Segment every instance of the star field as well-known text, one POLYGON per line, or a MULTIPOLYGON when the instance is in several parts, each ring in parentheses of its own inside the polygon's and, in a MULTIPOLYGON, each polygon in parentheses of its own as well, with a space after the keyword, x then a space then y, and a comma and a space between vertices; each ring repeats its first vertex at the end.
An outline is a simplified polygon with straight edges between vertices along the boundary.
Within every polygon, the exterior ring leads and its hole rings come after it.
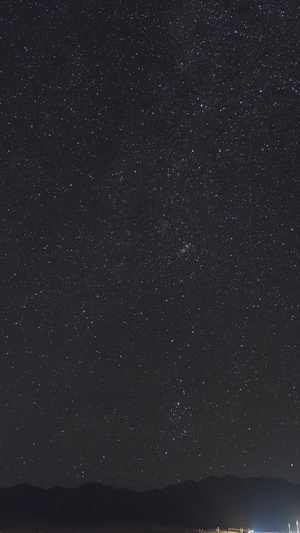
POLYGON ((300 217, 299 209, 300 33, 298 3, 280 1, 121 1, 43 2, 4 0, 2 41, 4 56, 2 75, 1 255, 2 287, 1 291, 0 432, 2 486, 26 482, 41 486, 75 486, 88 480, 142 490, 210 475, 279 476, 300 483, 299 317, 300 217))

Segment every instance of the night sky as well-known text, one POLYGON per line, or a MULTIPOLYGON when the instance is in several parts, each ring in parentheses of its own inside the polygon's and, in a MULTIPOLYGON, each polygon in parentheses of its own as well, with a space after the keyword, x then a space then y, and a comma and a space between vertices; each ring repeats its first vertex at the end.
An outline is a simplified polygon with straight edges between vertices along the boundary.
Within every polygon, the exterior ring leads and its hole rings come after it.
POLYGON ((294 0, 173 0, 3 0, 2 34, 3 49, 1 126, 1 233, 0 486, 26 482, 46 488, 53 485, 74 486, 90 481, 137 489, 152 488, 212 475, 277 476, 300 483, 300 171, 300 44, 299 3, 294 0))

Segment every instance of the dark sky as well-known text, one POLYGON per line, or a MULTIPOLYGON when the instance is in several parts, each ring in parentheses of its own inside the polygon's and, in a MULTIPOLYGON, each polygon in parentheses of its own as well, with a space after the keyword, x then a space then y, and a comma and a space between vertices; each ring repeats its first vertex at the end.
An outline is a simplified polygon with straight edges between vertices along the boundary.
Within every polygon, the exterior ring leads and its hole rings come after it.
POLYGON ((1 234, 1 325, 0 398, 1 486, 26 482, 40 486, 74 486, 90 481, 138 489, 158 487, 192 478, 198 480, 209 475, 278 476, 300 483, 300 297, 299 293, 300 239, 300 46, 299 3, 293 0, 210 0, 80 0, 3 0, 2 39, 4 53, 2 93, 1 234))

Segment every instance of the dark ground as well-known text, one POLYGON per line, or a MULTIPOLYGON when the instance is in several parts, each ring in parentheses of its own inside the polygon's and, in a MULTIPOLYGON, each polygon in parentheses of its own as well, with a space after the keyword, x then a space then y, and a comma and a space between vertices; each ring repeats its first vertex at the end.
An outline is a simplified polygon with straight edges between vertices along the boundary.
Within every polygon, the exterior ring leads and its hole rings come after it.
POLYGON ((110 525, 108 526, 101 526, 90 528, 76 529, 78 528, 30 528, 22 529, 18 528, 10 529, 1 529, 0 533, 197 533, 198 529, 184 528, 171 528, 163 526, 149 525, 139 525, 129 526, 131 525, 117 526, 110 525))

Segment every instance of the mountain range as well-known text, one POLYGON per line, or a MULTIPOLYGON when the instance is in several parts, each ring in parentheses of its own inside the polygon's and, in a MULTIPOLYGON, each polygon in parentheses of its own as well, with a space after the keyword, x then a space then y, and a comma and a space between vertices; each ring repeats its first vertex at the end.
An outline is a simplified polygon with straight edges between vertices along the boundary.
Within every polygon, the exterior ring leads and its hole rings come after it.
POLYGON ((198 482, 188 481, 161 489, 149 490, 141 492, 125 489, 119 489, 95 483, 86 483, 76 488, 65 488, 58 486, 48 489, 39 488, 26 484, 0 489, 0 528, 25 527, 76 526, 80 525, 82 531, 91 526, 107 524, 153 524, 181 526, 203 529, 220 527, 220 529, 237 528, 253 529, 257 531, 287 531, 290 522, 292 531, 296 530, 295 521, 300 518, 300 485, 290 483, 280 478, 239 478, 231 476, 220 478, 212 476, 198 482))

